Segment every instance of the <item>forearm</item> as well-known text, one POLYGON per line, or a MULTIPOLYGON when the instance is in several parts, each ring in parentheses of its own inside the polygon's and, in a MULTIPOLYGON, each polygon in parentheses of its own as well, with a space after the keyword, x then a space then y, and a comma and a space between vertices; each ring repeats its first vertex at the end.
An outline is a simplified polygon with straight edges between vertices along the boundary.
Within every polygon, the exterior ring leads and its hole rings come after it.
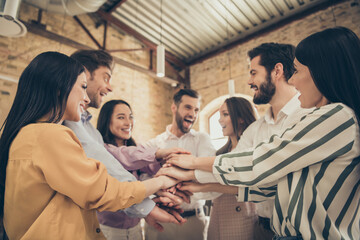
POLYGON ((209 172, 212 172, 213 165, 215 158, 216 157, 197 157, 194 162, 193 165, 193 169, 201 170, 209 172))
POLYGON ((210 183, 206 184, 201 184, 203 185, 201 188, 202 192, 216 192, 230 194, 234 194, 234 195, 238 193, 238 187, 232 186, 222 185, 218 183, 210 183))

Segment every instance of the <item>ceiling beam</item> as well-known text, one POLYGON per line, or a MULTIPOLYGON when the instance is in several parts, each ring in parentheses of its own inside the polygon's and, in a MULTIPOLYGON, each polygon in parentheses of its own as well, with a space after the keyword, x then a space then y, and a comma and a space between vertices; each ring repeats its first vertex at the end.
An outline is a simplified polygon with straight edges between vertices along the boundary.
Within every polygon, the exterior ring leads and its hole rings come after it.
MULTIPOLYGON (((111 14, 108 13, 101 10, 98 10, 96 13, 103 19, 113 24, 128 34, 136 38, 145 45, 151 49, 155 51, 156 51, 157 44, 156 44, 149 40, 139 33, 124 23, 122 22, 111 14)), ((185 69, 187 66, 185 63, 172 54, 166 50, 165 55, 166 60, 170 62, 175 65, 181 69, 185 69)))
MULTIPOLYGON (((32 23, 23 22, 29 32, 35 34, 53 41, 55 41, 77 49, 84 50, 96 50, 84 44, 77 42, 73 40, 57 34, 46 30, 45 26, 43 25, 32 23)), ((153 71, 137 65, 126 61, 117 57, 113 56, 115 63, 145 74, 151 77, 166 83, 171 84, 179 84, 179 81, 173 79, 168 77, 163 77, 161 78, 157 77, 155 72, 153 71)))
POLYGON ((120 0, 115 4, 111 7, 111 8, 107 10, 108 13, 112 13, 114 11, 119 7, 125 2, 127 1, 125 0, 120 0))

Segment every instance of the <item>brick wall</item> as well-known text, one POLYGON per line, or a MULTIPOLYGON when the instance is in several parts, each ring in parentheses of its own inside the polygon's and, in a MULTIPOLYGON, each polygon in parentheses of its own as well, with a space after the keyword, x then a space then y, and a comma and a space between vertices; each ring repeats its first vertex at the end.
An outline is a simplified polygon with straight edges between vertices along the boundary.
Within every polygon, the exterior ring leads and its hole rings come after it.
MULTIPOLYGON (((164 131, 166 125, 170 123, 172 119, 170 108, 174 89, 169 85, 152 78, 147 75, 116 64, 113 72, 112 83, 114 91, 107 96, 103 101, 105 102, 111 99, 123 99, 129 102, 132 107, 136 121, 133 135, 135 139, 141 142, 145 141, 164 131)), ((40 53, 46 51, 58 51, 68 55, 77 50, 68 46, 28 32, 25 37, 15 38, 0 37, 0 74, 6 75, 18 79, 23 70, 34 57, 40 53)), ((66 37, 96 49, 97 48, 93 41, 88 37, 84 31, 71 16, 46 12, 43 12, 41 23, 46 25, 47 30, 66 37)), ((108 49, 118 49, 141 48, 141 43, 132 37, 116 30, 112 27, 108 27, 106 45, 108 49)), ((0 94, 0 123, 3 122, 12 103, 14 94, 16 90, 16 84, 0 80, 1 89, 6 89, 11 95, 0 94)), ((137 51, 135 52, 121 52, 113 53, 113 55, 129 62, 135 63, 144 68, 149 68, 149 51, 137 51)), ((87 14, 77 16, 101 44, 103 40, 103 26, 96 28, 94 22, 87 14)), ((38 9, 22 2, 20 9, 19 18, 25 22, 37 19, 38 9)), ((95 126, 99 110, 90 110, 94 115, 92 122, 95 126)))
MULTIPOLYGON (((249 72, 247 56, 248 51, 262 43, 269 42, 290 43, 296 46, 302 39, 311 34, 329 27, 335 27, 334 21, 333 12, 335 16, 337 26, 344 26, 350 28, 360 37, 360 6, 356 5, 352 7, 350 5, 351 1, 345 1, 336 5, 291 22, 273 31, 264 33, 221 54, 194 65, 190 69, 191 84, 192 88, 198 91, 202 96, 202 106, 204 107, 213 100, 221 96, 228 94, 229 66, 229 58, 231 66, 231 75, 235 82, 235 87, 236 93, 239 93, 252 96, 253 94, 247 83, 249 76, 249 72)), ((268 106, 259 109, 263 113, 268 106)), ((206 120, 202 119, 201 123, 206 124, 206 120)))

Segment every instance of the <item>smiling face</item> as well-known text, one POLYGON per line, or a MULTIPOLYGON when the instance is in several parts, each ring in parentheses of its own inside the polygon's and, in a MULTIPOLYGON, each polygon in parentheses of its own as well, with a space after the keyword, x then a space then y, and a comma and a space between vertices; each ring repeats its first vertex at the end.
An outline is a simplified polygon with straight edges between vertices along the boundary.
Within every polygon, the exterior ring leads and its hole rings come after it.
POLYGON ((111 76, 111 71, 108 67, 102 66, 101 66, 95 70, 92 74, 91 76, 87 70, 88 84, 88 88, 87 92, 91 101, 89 105, 89 107, 99 108, 101 104, 102 100, 103 97, 107 95, 107 93, 112 92, 112 88, 110 84, 111 76))
POLYGON ((126 140, 130 139, 134 122, 134 120, 131 109, 125 104, 117 104, 114 108, 110 121, 110 127, 109 125, 110 132, 114 135, 116 143, 120 146, 124 145, 124 140, 126 140))
POLYGON ((200 106, 199 99, 184 95, 181 100, 181 101, 177 107, 174 103, 172 108, 175 119, 175 121, 179 130, 183 133, 188 133, 192 127, 195 122, 197 118, 200 106))
POLYGON ((219 122, 222 128, 223 134, 224 136, 228 136, 230 137, 235 136, 234 130, 231 119, 226 102, 222 104, 219 110, 220 116, 219 122))
POLYGON ((250 65, 250 78, 247 82, 254 91, 253 103, 258 104, 266 104, 270 102, 272 98, 275 93, 276 88, 274 84, 272 82, 270 73, 268 73, 265 67, 261 65, 260 64, 261 56, 256 56, 251 60, 250 65))
POLYGON ((304 108, 320 107, 324 105, 328 104, 328 101, 318 89, 315 84, 312 77, 308 67, 302 64, 295 58, 294 63, 295 71, 293 75, 289 80, 289 83, 293 85, 300 93, 299 99, 301 103, 301 107, 304 108))
POLYGON ((79 121, 81 117, 81 113, 85 111, 84 110, 86 106, 90 101, 86 91, 87 85, 87 81, 85 73, 83 71, 78 77, 71 91, 67 100, 65 112, 62 120, 79 121))

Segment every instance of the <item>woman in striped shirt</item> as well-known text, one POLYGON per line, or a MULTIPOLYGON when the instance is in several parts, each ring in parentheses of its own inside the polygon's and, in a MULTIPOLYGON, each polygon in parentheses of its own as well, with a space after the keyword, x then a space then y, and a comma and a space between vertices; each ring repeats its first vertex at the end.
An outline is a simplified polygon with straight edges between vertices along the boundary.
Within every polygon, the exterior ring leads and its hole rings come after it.
POLYGON ((184 168, 211 171, 220 183, 244 187, 239 197, 246 201, 260 201, 276 192, 275 205, 271 222, 277 239, 360 239, 359 227, 360 219, 359 207, 360 203, 360 145, 358 121, 360 117, 360 107, 359 103, 360 89, 360 39, 350 30, 343 27, 337 27, 316 33, 302 40, 296 48, 294 66, 296 70, 289 82, 293 84, 300 93, 299 99, 303 108, 314 108, 312 112, 303 116, 299 122, 279 135, 273 135, 270 139, 259 144, 255 148, 236 153, 228 153, 217 157, 197 158, 190 156, 175 155, 167 162, 184 168))

